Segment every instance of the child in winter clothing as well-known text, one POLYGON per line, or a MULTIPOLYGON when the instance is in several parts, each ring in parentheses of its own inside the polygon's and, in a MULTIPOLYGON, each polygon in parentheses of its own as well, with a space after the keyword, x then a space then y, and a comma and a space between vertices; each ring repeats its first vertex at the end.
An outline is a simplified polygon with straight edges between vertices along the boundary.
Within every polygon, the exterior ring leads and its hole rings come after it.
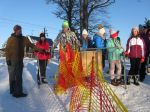
POLYGON ((89 36, 88 37, 88 33, 86 29, 85 28, 82 32, 81 42, 82 48, 82 50, 87 50, 87 48, 92 48, 93 46, 93 42, 89 36))
POLYGON ((86 50, 88 47, 88 33, 86 29, 84 29, 82 33, 82 50, 86 50))
POLYGON ((122 46, 121 48, 121 43, 118 38, 118 32, 114 31, 109 32, 111 33, 110 35, 110 39, 108 40, 106 45, 108 49, 108 59, 110 63, 110 68, 109 73, 111 76, 111 84, 115 86, 119 86, 117 85, 121 84, 121 55, 123 51, 122 46), (117 79, 115 79, 114 73, 115 69, 115 65, 117 68, 117 79))
POLYGON ((105 34, 105 30, 102 25, 99 25, 98 28, 98 32, 94 35, 93 40, 94 43, 96 48, 104 49, 105 45, 105 39, 106 39, 104 35, 105 34))
POLYGON ((49 64, 50 58, 50 50, 49 46, 50 46, 48 42, 45 37, 45 34, 43 33, 40 34, 40 39, 39 40, 36 44, 37 47, 42 49, 46 51, 45 53, 35 52, 35 56, 36 55, 38 59, 38 63, 39 65, 37 78, 40 82, 40 78, 39 76, 40 74, 41 78, 42 83, 47 83, 46 78, 46 67, 48 62, 49 64))
POLYGON ((58 35, 56 39, 55 38, 53 47, 56 48, 58 44, 61 44, 64 49, 66 48, 67 43, 69 43, 70 44, 72 49, 76 49, 75 48, 80 46, 80 43, 75 33, 71 31, 70 30, 68 21, 64 21, 62 26, 62 30, 58 35))
POLYGON ((102 50, 102 64, 104 69, 105 65, 105 55, 106 49, 105 51, 106 44, 105 46, 106 42, 106 39, 104 35, 105 35, 105 30, 103 26, 101 25, 99 25, 98 28, 98 32, 94 35, 93 39, 93 43, 95 47, 102 50))
POLYGON ((78 68, 81 65, 79 61, 80 58, 77 59, 76 57, 80 56, 77 48, 80 47, 80 43, 74 32, 70 31, 69 27, 69 23, 66 21, 64 21, 62 25, 62 30, 58 35, 54 42, 54 48, 59 44, 60 44, 59 51, 60 60, 57 77, 58 75, 58 77, 56 81, 55 90, 56 94, 66 92, 67 89, 73 86, 75 86, 75 79, 76 81, 78 77, 75 76, 79 75, 78 76, 81 74, 75 74, 79 72, 79 68, 77 72, 72 71, 74 70, 74 61, 79 62, 77 66, 78 68))
POLYGON ((138 74, 140 67, 140 63, 143 63, 145 59, 144 58, 145 53, 144 48, 144 43, 143 39, 141 39, 139 35, 139 31, 138 28, 134 27, 133 29, 132 27, 131 35, 132 36, 128 39, 126 49, 125 55, 126 55, 130 57, 130 62, 131 66, 129 71, 127 80, 127 84, 130 84, 130 79, 133 78, 134 82, 135 85, 139 85, 138 78, 139 78, 138 74))

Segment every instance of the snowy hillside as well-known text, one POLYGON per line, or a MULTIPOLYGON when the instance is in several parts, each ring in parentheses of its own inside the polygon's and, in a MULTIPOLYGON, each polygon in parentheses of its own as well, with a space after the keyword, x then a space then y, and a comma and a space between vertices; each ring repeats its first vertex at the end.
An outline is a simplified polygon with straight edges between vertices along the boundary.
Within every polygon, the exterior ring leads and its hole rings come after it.
MULTIPOLYGON (((70 93, 69 89, 66 94, 59 96, 59 97, 54 94, 53 88, 54 80, 54 76, 57 70, 58 62, 57 60, 52 60, 50 64, 48 65, 47 70, 47 78, 49 82, 49 86, 47 85, 42 85, 39 89, 36 83, 36 77, 37 69, 36 60, 26 58, 24 61, 23 82, 24 92, 29 94, 26 98, 19 98, 17 99, 13 97, 9 94, 8 75, 7 67, 5 62, 5 58, 0 58, 0 112, 66 112, 68 109, 70 98, 70 93)), ((150 112, 150 76, 147 76, 145 81, 144 83, 140 83, 140 86, 131 85, 127 86, 127 88, 125 91, 124 86, 122 86, 117 87, 111 86, 114 91, 118 96, 127 108, 128 108, 129 112, 150 112)), ((129 69, 129 65, 127 63, 127 69, 129 69)))

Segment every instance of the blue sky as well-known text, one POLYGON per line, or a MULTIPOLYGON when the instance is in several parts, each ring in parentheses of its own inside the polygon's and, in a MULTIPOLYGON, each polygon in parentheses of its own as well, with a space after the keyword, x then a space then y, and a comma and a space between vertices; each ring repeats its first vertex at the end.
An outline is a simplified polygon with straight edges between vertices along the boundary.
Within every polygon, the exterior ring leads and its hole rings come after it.
MULTIPOLYGON (((49 34, 49 38, 55 39, 58 33, 61 28, 61 24, 63 20, 61 20, 55 17, 56 16, 51 13, 55 10, 56 10, 54 6, 52 5, 47 5, 45 1, 46 0, 1 0, 0 7, 0 47, 7 39, 13 31, 12 29, 15 24, 20 24, 23 28, 23 34, 26 35, 30 35, 32 34, 36 36, 42 31, 43 31, 44 26, 46 26, 49 34)), ((108 10, 110 14, 109 17, 109 21, 112 26, 114 30, 120 30, 120 35, 122 42, 123 46, 125 46, 127 40, 130 34, 130 31, 133 26, 137 26, 139 24, 143 23, 145 18, 146 17, 150 19, 150 15, 147 10, 150 10, 149 4, 150 6, 150 0, 116 0, 116 3, 111 6, 110 6, 108 10)))
POLYGON ((125 46, 128 38, 129 38, 131 32, 131 28, 139 25, 140 24, 144 24, 145 18, 146 18, 150 19, 150 13, 149 15, 150 7, 150 0, 115 0, 117 1, 115 5, 114 3, 109 9, 110 15, 110 22, 112 26, 115 30, 120 30, 120 35, 122 42, 123 46, 125 46))

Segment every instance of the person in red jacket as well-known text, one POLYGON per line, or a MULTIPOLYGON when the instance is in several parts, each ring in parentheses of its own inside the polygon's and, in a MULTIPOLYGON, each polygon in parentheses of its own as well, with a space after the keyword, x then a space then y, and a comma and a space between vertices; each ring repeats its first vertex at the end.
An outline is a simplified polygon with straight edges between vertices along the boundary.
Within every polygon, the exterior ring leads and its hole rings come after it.
POLYGON ((140 63, 143 63, 145 59, 144 60, 145 53, 144 49, 145 45, 143 40, 144 39, 140 38, 139 33, 139 29, 135 27, 133 29, 132 27, 131 36, 129 39, 128 38, 125 55, 129 56, 130 60, 130 62, 131 66, 129 71, 127 80, 127 84, 130 84, 130 79, 133 78, 134 82, 135 85, 139 85, 138 78, 139 80, 139 76, 138 75, 140 67, 140 63))
POLYGON ((43 33, 40 34, 40 39, 39 40, 36 44, 37 47, 42 49, 46 51, 45 53, 36 52, 35 54, 38 60, 38 65, 39 65, 37 77, 38 81, 38 83, 40 83, 40 79, 41 77, 41 82, 44 83, 48 83, 46 79, 46 71, 47 63, 49 63, 50 59, 50 50, 49 46, 50 46, 48 42, 45 37, 45 34, 43 33))

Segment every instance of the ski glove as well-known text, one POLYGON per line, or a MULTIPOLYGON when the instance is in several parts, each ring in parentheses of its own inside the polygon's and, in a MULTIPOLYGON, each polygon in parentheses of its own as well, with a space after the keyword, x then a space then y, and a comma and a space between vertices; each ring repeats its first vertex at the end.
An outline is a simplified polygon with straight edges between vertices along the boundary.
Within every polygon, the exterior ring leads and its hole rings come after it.
POLYGON ((144 57, 142 57, 140 61, 142 63, 145 61, 144 57))
POLYGON ((9 67, 11 65, 11 61, 9 60, 6 61, 6 62, 9 67))
POLYGON ((124 52, 124 55, 127 56, 130 54, 128 52, 124 52))
POLYGON ((42 50, 39 52, 43 54, 47 52, 46 51, 42 49, 42 50))
POLYGON ((47 61, 48 65, 50 63, 50 59, 48 59, 47 61))

